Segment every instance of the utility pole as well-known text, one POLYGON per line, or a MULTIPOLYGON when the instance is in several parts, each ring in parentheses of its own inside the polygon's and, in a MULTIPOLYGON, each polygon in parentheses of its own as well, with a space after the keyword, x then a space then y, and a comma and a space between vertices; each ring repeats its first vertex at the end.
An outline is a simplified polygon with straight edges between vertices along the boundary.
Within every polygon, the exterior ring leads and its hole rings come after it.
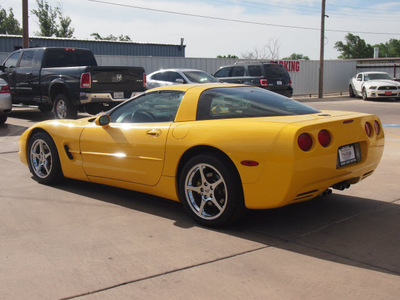
POLYGON ((22 15, 23 19, 23 44, 22 42, 23 48, 29 48, 29 39, 28 20, 28 0, 22 0, 23 16, 22 15))
POLYGON ((323 86, 324 66, 324 52, 325 32, 325 16, 326 18, 325 11, 325 4, 326 0, 322 0, 321 19, 321 26, 320 47, 320 57, 319 78, 319 87, 318 96, 319 98, 323 98, 323 86))

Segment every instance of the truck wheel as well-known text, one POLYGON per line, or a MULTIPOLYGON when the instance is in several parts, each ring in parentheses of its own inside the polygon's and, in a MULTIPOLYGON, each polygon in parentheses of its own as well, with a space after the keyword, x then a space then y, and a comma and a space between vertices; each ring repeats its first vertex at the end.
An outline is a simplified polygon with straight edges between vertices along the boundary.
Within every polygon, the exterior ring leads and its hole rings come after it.
POLYGON ((6 121, 8 117, 7 115, 0 115, 0 124, 4 124, 6 121))
POLYGON ((60 94, 56 96, 54 103, 53 110, 53 114, 56 119, 75 119, 77 116, 77 108, 75 107, 67 96, 63 94, 60 94))
POLYGON ((40 111, 40 112, 44 113, 48 113, 52 111, 52 106, 48 105, 39 105, 38 108, 40 111))

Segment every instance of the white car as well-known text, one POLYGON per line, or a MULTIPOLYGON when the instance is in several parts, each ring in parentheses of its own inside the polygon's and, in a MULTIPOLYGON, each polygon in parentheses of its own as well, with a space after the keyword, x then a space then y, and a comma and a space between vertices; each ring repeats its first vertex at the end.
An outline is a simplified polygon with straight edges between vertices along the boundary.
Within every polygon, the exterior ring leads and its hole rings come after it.
POLYGON ((11 112, 12 108, 12 102, 10 88, 7 82, 4 80, 0 78, 0 124, 4 124, 8 118, 8 114, 11 112))
POLYGON ((350 97, 354 97, 358 96, 363 98, 365 101, 369 98, 387 98, 400 97, 400 83, 394 80, 388 73, 384 72, 360 72, 350 79, 349 88, 349 93, 350 97))
POLYGON ((146 80, 146 88, 151 89, 157 87, 173 85, 180 84, 190 84, 207 83, 218 82, 218 80, 213 76, 201 70, 193 69, 167 69, 163 70, 159 70, 147 75, 146 80))

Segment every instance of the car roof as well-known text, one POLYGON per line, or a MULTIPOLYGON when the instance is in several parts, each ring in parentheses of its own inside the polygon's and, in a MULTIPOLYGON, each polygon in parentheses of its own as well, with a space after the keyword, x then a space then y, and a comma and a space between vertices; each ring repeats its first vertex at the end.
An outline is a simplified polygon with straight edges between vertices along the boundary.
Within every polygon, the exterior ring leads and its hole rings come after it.
POLYGON ((185 92, 189 90, 190 89, 196 88, 200 88, 204 90, 214 88, 220 88, 239 87, 243 87, 246 85, 240 84, 233 84, 217 82, 218 83, 213 83, 193 84, 184 84, 174 85, 159 87, 148 90, 148 92, 159 91, 165 90, 174 91, 181 91, 185 92))
POLYGON ((149 75, 149 76, 155 73, 164 72, 168 72, 166 71, 171 72, 169 71, 175 72, 179 72, 192 71, 196 71, 206 73, 205 71, 198 69, 182 68, 173 68, 169 69, 162 69, 155 71, 150 74, 149 75))
POLYGON ((362 74, 366 75, 371 74, 386 74, 390 75, 386 72, 376 71, 370 71, 366 72, 360 72, 357 74, 362 74))

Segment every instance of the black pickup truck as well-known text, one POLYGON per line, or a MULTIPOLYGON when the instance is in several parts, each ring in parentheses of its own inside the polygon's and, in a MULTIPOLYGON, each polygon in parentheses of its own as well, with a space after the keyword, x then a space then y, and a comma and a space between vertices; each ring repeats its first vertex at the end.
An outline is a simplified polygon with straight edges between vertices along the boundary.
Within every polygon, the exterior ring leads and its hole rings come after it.
POLYGON ((70 118, 76 118, 78 111, 84 111, 91 114, 96 114, 101 111, 105 111, 127 99, 145 90, 146 76, 143 67, 120 67, 98 66, 95 57, 89 49, 67 48, 55 48, 30 48, 17 50, 8 57, 0 67, 0 77, 7 81, 10 86, 13 104, 37 105, 42 112, 48 112, 53 111, 54 117, 59 119, 70 118))

